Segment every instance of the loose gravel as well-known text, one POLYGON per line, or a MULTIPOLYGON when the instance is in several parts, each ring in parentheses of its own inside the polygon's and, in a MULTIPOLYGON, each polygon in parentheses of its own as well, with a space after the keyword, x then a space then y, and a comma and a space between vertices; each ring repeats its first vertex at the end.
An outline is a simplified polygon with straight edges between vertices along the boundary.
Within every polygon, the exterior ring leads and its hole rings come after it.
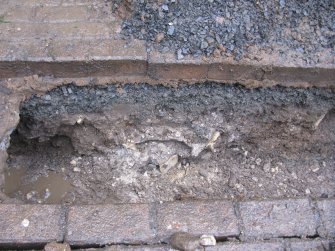
POLYGON ((276 50, 280 53, 285 53, 293 51, 299 54, 307 64, 317 63, 318 58, 314 56, 326 49, 330 49, 334 56, 335 34, 335 2, 331 0, 272 0, 268 1, 258 0, 253 1, 231 0, 226 1, 220 0, 176 0, 154 1, 132 0, 114 1, 115 9, 123 2, 127 2, 127 6, 131 5, 132 15, 122 23, 122 38, 127 39, 134 38, 148 41, 150 45, 162 52, 174 52, 177 58, 181 59, 188 55, 197 56, 232 56, 237 60, 242 59, 254 45, 270 51, 276 50))

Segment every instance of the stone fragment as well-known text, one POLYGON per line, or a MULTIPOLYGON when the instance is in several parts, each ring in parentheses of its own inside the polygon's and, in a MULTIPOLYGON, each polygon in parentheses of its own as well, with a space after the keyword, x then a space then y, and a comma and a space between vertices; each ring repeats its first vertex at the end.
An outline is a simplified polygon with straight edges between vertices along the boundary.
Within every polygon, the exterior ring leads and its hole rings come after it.
POLYGON ((157 35, 156 33, 155 42, 159 43, 163 40, 165 36, 164 33, 158 33, 157 35))
POLYGON ((202 235, 200 238, 200 244, 203 246, 215 246, 216 244, 216 240, 214 236, 212 235, 202 235))
POLYGON ((44 251, 71 251, 71 248, 69 244, 68 243, 64 243, 50 242, 52 243, 48 243, 44 248, 44 251))
POLYGON ((200 240, 198 236, 195 236, 185 232, 179 232, 172 235, 170 241, 170 245, 174 248, 178 250, 186 251, 190 251, 201 250, 200 240))

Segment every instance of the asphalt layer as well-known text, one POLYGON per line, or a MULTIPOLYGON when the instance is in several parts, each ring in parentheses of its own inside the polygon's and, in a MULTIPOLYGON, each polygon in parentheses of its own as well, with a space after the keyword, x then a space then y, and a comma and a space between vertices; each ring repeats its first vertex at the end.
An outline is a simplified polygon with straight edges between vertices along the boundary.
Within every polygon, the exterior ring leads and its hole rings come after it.
POLYGON ((154 47, 162 52, 173 51, 179 60, 188 55, 199 56, 203 55, 232 56, 238 60, 244 57, 250 48, 256 45, 270 51, 277 50, 281 53, 285 53, 289 50, 299 53, 307 64, 317 63, 318 59, 314 55, 326 48, 334 50, 335 40, 335 2, 331 0, 276 0, 264 1, 260 0, 248 1, 239 0, 235 1, 211 0, 179 0, 149 1, 137 0, 131 1, 114 1, 115 10, 125 2, 131 11, 132 15, 122 23, 122 35, 125 40, 131 37, 148 41, 154 47))

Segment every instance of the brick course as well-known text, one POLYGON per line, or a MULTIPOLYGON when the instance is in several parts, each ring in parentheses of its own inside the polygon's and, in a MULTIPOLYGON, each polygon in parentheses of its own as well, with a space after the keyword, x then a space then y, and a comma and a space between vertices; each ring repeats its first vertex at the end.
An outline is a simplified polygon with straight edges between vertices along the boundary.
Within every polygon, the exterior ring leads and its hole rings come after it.
POLYGON ((285 200, 263 201, 257 201, 241 202, 239 205, 241 216, 244 226, 244 237, 261 238, 283 237, 290 236, 312 236, 316 234, 317 225, 316 216, 311 205, 310 204, 308 199, 289 199, 285 200))
POLYGON ((44 244, 53 241, 61 241, 63 238, 63 234, 61 225, 65 223, 62 220, 61 206, 47 205, 14 205, 0 204, 0 248, 15 244, 15 245, 26 244, 44 244))
POLYGON ((65 240, 72 245, 104 244, 121 243, 144 243, 152 240, 154 236, 153 232, 150 227, 150 223, 149 208, 147 204, 122 204, 118 205, 103 205, 81 206, 76 206, 70 207, 68 215, 68 223, 66 236, 65 240))
POLYGON ((254 243, 227 243, 219 244, 215 246, 206 248, 205 251, 260 251, 264 250, 269 251, 283 251, 285 250, 283 244, 279 242, 256 242, 254 243))
POLYGON ((210 234, 221 237, 238 235, 239 233, 237 217, 234 212, 233 203, 226 201, 202 201, 190 202, 186 201, 184 202, 176 202, 159 204, 157 207, 157 233, 159 238, 166 239, 176 232, 181 231, 189 232, 193 234, 210 234))
POLYGON ((331 199, 333 200, 322 200, 317 202, 318 207, 320 211, 321 220, 322 224, 321 228, 318 231, 321 236, 326 237, 335 237, 335 199, 331 199))

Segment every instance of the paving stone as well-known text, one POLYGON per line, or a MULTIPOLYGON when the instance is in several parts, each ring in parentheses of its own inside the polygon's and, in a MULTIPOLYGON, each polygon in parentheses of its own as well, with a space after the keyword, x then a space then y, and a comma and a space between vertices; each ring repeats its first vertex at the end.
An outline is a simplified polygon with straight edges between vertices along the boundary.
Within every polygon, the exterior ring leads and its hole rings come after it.
POLYGON ((51 205, 22 205, 0 204, 0 248, 12 244, 43 244, 54 241, 61 241, 63 235, 61 225, 61 206, 51 205))
POLYGON ((257 243, 234 243, 220 244, 215 246, 209 247, 206 248, 205 251, 264 251, 284 251, 284 248, 281 242, 259 242, 257 243))
POLYGON ((159 245, 141 246, 132 246, 120 245, 116 245, 114 246, 109 246, 104 249, 104 251, 173 251, 174 249, 167 245, 159 245))
POLYGON ((215 236, 222 236, 220 237, 238 235, 239 233, 237 217, 235 215, 233 205, 231 202, 225 201, 183 201, 179 202, 164 203, 157 205, 157 233, 160 239, 168 239, 174 232, 183 231, 193 234, 211 234, 215 236))
POLYGON ((207 78, 208 64, 205 63, 198 59, 193 59, 177 60, 174 54, 170 53, 166 53, 164 54, 156 52, 158 51, 154 51, 149 53, 149 65, 148 71, 150 76, 154 79, 162 79, 171 80, 169 79, 179 80, 183 79, 186 80, 190 80, 194 79, 198 80, 204 80, 207 78))
POLYGON ((30 39, 32 38, 45 39, 58 38, 56 39, 71 38, 111 38, 113 33, 114 25, 97 22, 90 22, 86 23, 82 22, 73 22, 71 23, 7 23, 1 23, 0 38, 3 40, 7 40, 7 42, 10 37, 10 41, 21 39, 30 39))
POLYGON ((322 228, 318 231, 321 236, 331 237, 335 237, 335 199, 331 199, 333 200, 326 200, 318 201, 317 204, 320 211, 322 224, 322 228))
POLYGON ((42 7, 37 7, 35 11, 34 21, 41 22, 57 23, 66 22, 70 22, 81 21, 85 22, 89 19, 91 10, 86 6, 69 6, 65 7, 61 6, 40 6, 42 7))
POLYGON ((285 200, 265 201, 260 201, 240 202, 240 211, 245 230, 244 233, 244 237, 263 238, 298 236, 312 236, 316 234, 316 226, 317 228, 316 218, 308 199, 289 199, 285 200))
POLYGON ((68 225, 67 229, 66 240, 69 244, 82 245, 93 245, 98 244, 100 245, 114 243, 131 243, 131 244, 147 242, 151 240, 154 236, 154 235, 150 227, 150 222, 149 209, 147 204, 120 204, 116 205, 99 205, 77 206, 70 207, 68 217, 68 225))
POLYGON ((335 246, 334 243, 334 239, 333 241, 325 240, 305 240, 303 241, 291 241, 289 244, 290 248, 288 248, 288 251, 321 251, 334 250, 335 246))

